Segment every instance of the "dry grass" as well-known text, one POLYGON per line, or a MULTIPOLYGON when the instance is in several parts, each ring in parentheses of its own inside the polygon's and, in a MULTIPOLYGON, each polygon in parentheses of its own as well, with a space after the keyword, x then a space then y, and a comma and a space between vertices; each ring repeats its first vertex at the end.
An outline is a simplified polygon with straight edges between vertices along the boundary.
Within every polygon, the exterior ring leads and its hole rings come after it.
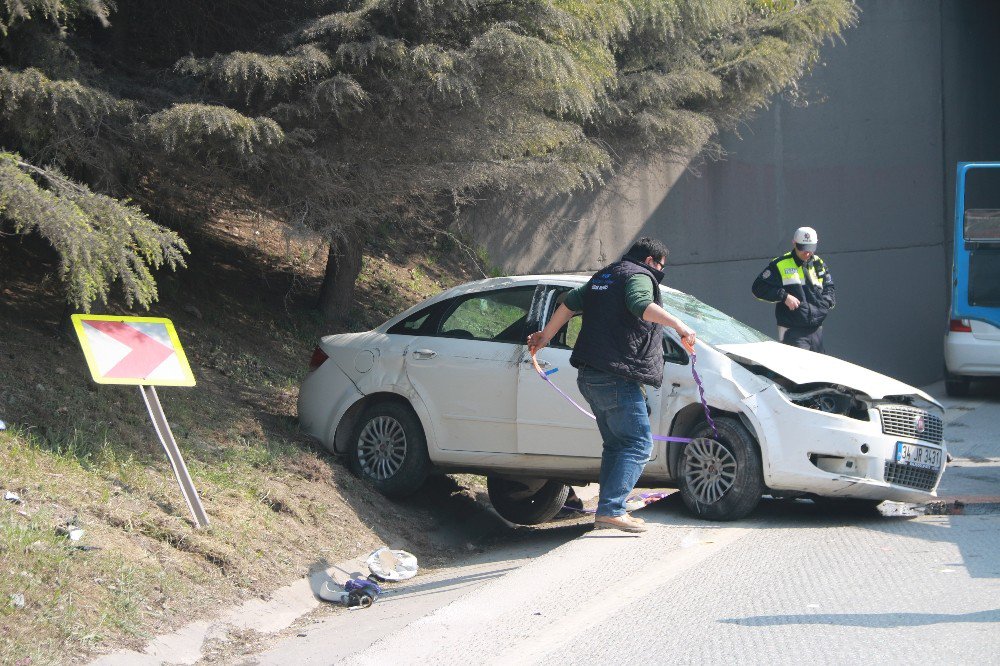
MULTIPOLYGON (((335 562, 389 543, 423 554, 422 565, 445 561, 450 544, 435 542, 434 529, 476 503, 475 495, 442 483, 414 503, 388 503, 297 432, 295 393, 315 341, 325 330, 308 306, 320 278, 322 251, 283 238, 277 226, 229 216, 189 239, 193 248, 189 271, 160 277, 161 301, 150 314, 172 318, 199 380, 195 389, 160 389, 161 401, 213 524, 206 530, 194 529, 136 388, 92 384, 76 342, 61 331, 63 310, 54 280, 38 278, 54 270, 50 253, 39 244, 0 245, 0 416, 9 426, 0 435, 0 490, 17 492, 24 503, 0 502, 0 664, 72 663, 122 646, 140 647, 149 636, 210 614, 220 605, 267 594, 322 562, 335 562), (86 530, 78 543, 57 532, 68 521, 86 530), (25 607, 15 605, 13 595, 24 595, 25 607)), ((397 239, 389 228, 366 257, 354 309, 339 330, 364 330, 412 303, 470 276, 431 236, 397 239)))

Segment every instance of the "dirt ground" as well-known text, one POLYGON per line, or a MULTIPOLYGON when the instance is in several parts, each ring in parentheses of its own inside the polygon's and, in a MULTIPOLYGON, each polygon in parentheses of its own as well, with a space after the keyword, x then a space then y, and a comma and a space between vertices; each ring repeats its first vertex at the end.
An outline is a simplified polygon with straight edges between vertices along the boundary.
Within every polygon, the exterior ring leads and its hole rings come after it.
POLYGON ((40 241, 15 236, 0 238, 0 417, 8 427, 0 432, 0 496, 10 491, 18 498, 0 503, 0 664, 76 663, 123 647, 138 648, 151 636, 205 616, 242 599, 262 597, 317 566, 364 554, 384 544, 418 553, 422 568, 434 568, 481 546, 490 535, 452 529, 486 508, 485 491, 478 477, 436 478, 409 501, 391 502, 351 475, 347 468, 298 431, 295 410, 297 387, 320 334, 371 328, 398 311, 446 287, 479 276, 473 260, 444 235, 382 228, 366 254, 353 308, 337 326, 325 326, 312 308, 327 252, 312 239, 287 239, 277 225, 240 215, 221 214, 205 226, 181 231, 192 249, 187 270, 158 274, 160 300, 148 313, 129 310, 116 303, 98 312, 169 317, 174 322, 198 381, 195 388, 160 388, 160 398, 211 521, 209 529, 195 530, 136 387, 95 385, 91 380, 60 296, 57 257, 40 241), (66 537, 70 525, 85 530, 79 542, 66 537))

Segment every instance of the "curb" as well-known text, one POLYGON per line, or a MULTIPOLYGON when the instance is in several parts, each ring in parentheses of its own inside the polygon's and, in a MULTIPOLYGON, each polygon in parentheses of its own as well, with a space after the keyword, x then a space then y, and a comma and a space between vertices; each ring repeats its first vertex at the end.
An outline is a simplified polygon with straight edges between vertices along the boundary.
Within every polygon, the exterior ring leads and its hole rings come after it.
POLYGON ((214 619, 191 622, 172 633, 158 636, 149 641, 141 652, 133 650, 123 650, 99 656, 90 662, 91 666, 112 666, 159 665, 165 663, 191 665, 202 659, 205 647, 212 640, 225 639, 231 631, 251 630, 264 634, 272 634, 287 628, 304 615, 327 603, 319 597, 319 591, 328 581, 342 586, 349 578, 366 576, 364 558, 358 557, 310 572, 307 576, 274 591, 267 600, 251 599, 237 606, 221 611, 214 619))

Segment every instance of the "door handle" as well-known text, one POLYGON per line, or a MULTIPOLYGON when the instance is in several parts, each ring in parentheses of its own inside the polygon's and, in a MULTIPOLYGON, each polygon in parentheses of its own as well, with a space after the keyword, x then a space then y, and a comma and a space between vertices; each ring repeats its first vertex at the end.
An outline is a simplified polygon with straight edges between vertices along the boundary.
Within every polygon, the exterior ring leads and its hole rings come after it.
MULTIPOLYGON (((547 361, 543 360, 538 360, 538 365, 542 368, 546 368, 551 367, 551 363, 547 361)), ((532 365, 532 361, 529 357, 529 359, 523 361, 524 364, 532 365)))
POLYGON ((427 359, 434 358, 437 354, 435 351, 427 349, 421 349, 419 350, 414 350, 412 354, 415 359, 427 359))

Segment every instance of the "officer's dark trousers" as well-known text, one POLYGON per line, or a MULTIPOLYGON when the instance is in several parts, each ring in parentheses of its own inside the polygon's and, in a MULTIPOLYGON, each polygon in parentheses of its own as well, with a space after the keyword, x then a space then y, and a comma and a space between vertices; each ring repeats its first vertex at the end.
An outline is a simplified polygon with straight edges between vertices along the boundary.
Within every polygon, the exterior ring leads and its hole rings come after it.
POLYGON ((784 335, 782 342, 789 345, 821 353, 825 353, 823 342, 823 329, 821 325, 818 327, 798 327, 788 328, 784 335))

